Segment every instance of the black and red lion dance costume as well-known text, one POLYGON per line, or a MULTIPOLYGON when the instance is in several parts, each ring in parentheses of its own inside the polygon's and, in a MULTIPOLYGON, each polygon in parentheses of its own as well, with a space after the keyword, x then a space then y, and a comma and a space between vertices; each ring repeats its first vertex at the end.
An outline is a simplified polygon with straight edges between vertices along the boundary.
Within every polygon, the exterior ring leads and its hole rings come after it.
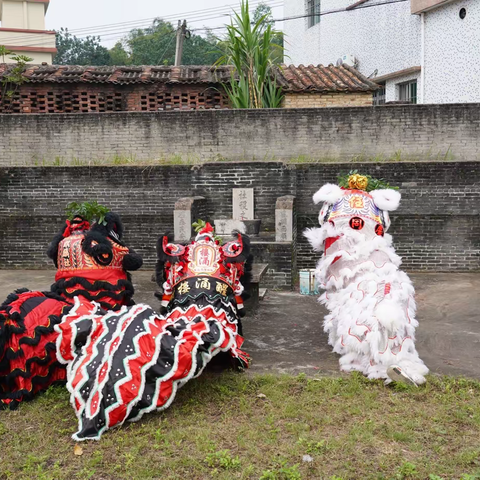
MULTIPOLYGON (((35 317, 44 319, 41 325, 49 342, 42 341, 44 357, 33 357, 29 349, 23 357, 23 363, 29 362, 41 369, 45 357, 50 366, 43 374, 52 378, 47 383, 66 379, 72 405, 79 420, 79 429, 73 436, 74 440, 99 439, 104 431, 127 421, 136 421, 149 411, 166 409, 174 399, 177 389, 191 379, 200 375, 209 361, 220 352, 225 352, 242 367, 248 366, 249 356, 240 349, 243 339, 239 334, 243 289, 240 278, 248 279, 251 262, 248 238, 238 233, 237 239, 222 246, 216 240, 210 225, 206 224, 192 243, 186 246, 174 244, 165 236, 159 241, 157 279, 163 289, 162 308, 164 315, 159 315, 147 304, 130 305, 132 288, 124 269, 133 265, 138 257, 126 249, 117 258, 114 251, 109 257, 106 243, 97 235, 89 242, 87 233, 74 233, 86 236, 80 247, 73 239, 64 250, 62 240, 58 243, 57 263, 60 268, 62 255, 85 247, 91 253, 105 262, 111 258, 125 278, 118 278, 115 284, 110 283, 113 277, 104 285, 91 277, 72 280, 57 273, 56 293, 39 295, 56 302, 54 316, 44 308, 35 317)), ((0 351, 0 359, 15 344, 26 343, 34 322, 23 313, 23 329, 12 342, 12 333, 1 336, 7 339, 0 351)), ((2 328, 10 327, 15 315, 25 304, 16 304, 23 294, 19 294, 1 312, 9 308, 8 316, 3 315, 2 328)), ((1 395, 12 395, 11 382, 1 395)), ((45 387, 45 383, 31 391, 30 395, 45 387)), ((4 374, 12 363, 8 358, 4 374)), ((21 390, 14 383, 15 394, 21 390)))
POLYGON ((0 307, 0 408, 14 409, 24 400, 29 400, 37 393, 56 383, 66 381, 66 368, 57 361, 55 344, 58 336, 55 328, 74 305, 74 298, 78 297, 82 301, 94 301, 108 310, 118 310, 124 305, 132 305, 133 286, 126 270, 136 270, 142 266, 142 258, 122 243, 123 227, 118 215, 111 212, 106 214, 104 222, 91 227, 87 221, 78 216, 67 222, 62 230, 53 240, 47 253, 58 269, 50 292, 33 292, 23 288, 12 293, 0 307))

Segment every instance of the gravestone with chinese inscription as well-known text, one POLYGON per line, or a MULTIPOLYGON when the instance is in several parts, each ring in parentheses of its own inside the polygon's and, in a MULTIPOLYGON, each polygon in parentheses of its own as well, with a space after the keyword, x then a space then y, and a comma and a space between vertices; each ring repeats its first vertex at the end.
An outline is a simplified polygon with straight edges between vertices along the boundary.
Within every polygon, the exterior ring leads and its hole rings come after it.
POLYGON ((194 232, 192 226, 193 221, 204 216, 205 197, 196 196, 194 197, 186 197, 178 199, 175 203, 174 216, 174 233, 175 241, 182 242, 188 242, 191 238, 194 232))
POLYGON ((233 220, 254 220, 254 188, 232 188, 233 206, 233 220))
POLYGON ((294 207, 295 197, 290 195, 277 198, 275 213, 275 237, 277 242, 292 242, 294 235, 294 207))

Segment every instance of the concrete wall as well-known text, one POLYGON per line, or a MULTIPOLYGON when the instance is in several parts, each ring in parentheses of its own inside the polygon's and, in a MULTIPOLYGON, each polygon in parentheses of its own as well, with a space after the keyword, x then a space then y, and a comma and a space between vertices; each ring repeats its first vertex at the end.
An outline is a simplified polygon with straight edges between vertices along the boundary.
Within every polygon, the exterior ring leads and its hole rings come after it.
MULTIPOLYGON (((358 68, 363 75, 370 76, 376 71, 378 76, 420 65, 420 17, 410 14, 410 1, 383 5, 323 15, 319 23, 308 29, 308 18, 301 18, 287 21, 284 25, 285 37, 285 52, 288 62, 295 64, 333 64, 345 54, 353 54, 358 60, 358 68)), ((286 17, 306 15, 306 0, 285 0, 284 12, 286 17)), ((321 0, 321 13, 348 7, 353 4, 355 0, 321 0)), ((381 3, 385 0, 370 0, 369 4, 381 3)))
MULTIPOLYGON (((312 251, 300 233, 304 228, 316 226, 320 206, 313 205, 312 196, 324 183, 336 181, 337 174, 354 169, 385 179, 400 187, 403 198, 400 209, 392 214, 392 233, 397 251, 403 258, 404 268, 412 270, 437 271, 480 270, 480 162, 449 163, 445 162, 362 164, 306 164, 288 165, 272 162, 235 164, 207 164, 202 166, 110 167, 46 167, 30 168, 14 167, 0 168, 0 268, 46 268, 49 264, 45 252, 49 242, 63 223, 65 206, 71 201, 96 200, 121 214, 126 228, 126 242, 144 255, 146 268, 152 268, 155 261, 155 245, 157 238, 168 230, 173 231, 173 208, 176 200, 186 195, 200 195, 207 199, 205 209, 209 220, 232 215, 232 187, 253 187, 255 194, 255 217, 262 219, 263 234, 273 236, 275 221, 275 204, 278 197, 290 194, 295 195, 298 226, 297 263, 299 268, 312 268, 320 255, 312 251)), ((269 262, 276 278, 286 277, 292 261, 288 244, 276 250, 270 243, 254 247, 259 259, 269 262)))
POLYGON ((460 105, 416 105, 400 106, 303 109, 200 111, 186 112, 75 114, 23 115, 0 115, 0 165, 40 165, 67 162, 96 164, 115 158, 148 162, 161 159, 200 161, 226 159, 235 161, 290 160, 297 158, 322 161, 372 159, 379 161, 389 158, 397 160, 480 160, 480 106, 476 104, 460 105))
POLYGON ((480 2, 476 0, 459 0, 425 13, 425 103, 476 102, 480 102, 480 2), (466 8, 466 16, 463 20, 458 16, 461 8, 466 8))
MULTIPOLYGON (((355 3, 353 0, 321 0, 321 10, 324 14, 318 24, 308 29, 308 18, 300 18, 285 22, 286 56, 292 64, 325 64, 334 63, 345 54, 352 54, 357 58, 359 71, 372 79, 408 68, 421 66, 422 38, 421 16, 410 13, 424 11, 424 62, 425 86, 420 85, 422 80, 419 73, 409 77, 386 80, 386 101, 398 100, 398 84, 408 80, 417 79, 418 87, 418 103, 441 103, 480 102, 479 80, 480 76, 480 2, 476 0, 416 0, 380 5, 385 0, 372 0, 354 10, 326 14, 330 11, 343 9, 355 3), (466 17, 462 20, 458 14, 461 8, 466 8, 466 17)), ((285 0, 285 17, 306 15, 306 0, 285 0)))

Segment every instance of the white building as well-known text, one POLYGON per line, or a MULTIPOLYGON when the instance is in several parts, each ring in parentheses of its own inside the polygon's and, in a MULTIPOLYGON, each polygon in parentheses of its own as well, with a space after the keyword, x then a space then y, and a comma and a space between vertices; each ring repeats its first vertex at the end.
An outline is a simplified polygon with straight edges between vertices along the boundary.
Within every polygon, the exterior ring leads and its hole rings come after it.
MULTIPOLYGON (((38 64, 44 62, 51 64, 56 51, 55 32, 46 30, 45 27, 45 15, 49 4, 49 0, 0 0, 0 45, 4 46, 15 54, 21 54, 29 57, 33 59, 31 63, 38 64)), ((6 57, 5 60, 8 63, 13 61, 6 57)))
POLYGON ((356 68, 364 75, 384 86, 376 95, 376 104, 394 101, 409 101, 413 103, 443 103, 480 102, 480 0, 356 0, 285 0, 285 18, 293 18, 284 22, 286 61, 295 64, 336 64, 340 59, 356 68))

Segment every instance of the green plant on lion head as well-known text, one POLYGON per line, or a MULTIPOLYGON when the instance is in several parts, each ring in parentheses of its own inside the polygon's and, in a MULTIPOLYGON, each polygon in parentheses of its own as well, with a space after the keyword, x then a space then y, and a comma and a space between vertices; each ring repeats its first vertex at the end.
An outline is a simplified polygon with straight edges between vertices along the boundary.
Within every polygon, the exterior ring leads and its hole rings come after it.
MULTIPOLYGON (((198 219, 197 222, 192 223, 192 227, 194 228, 195 233, 197 233, 205 227, 207 222, 201 219, 198 219)), ((216 240, 221 244, 223 243, 223 239, 221 237, 214 234, 213 237, 216 240)))
POLYGON ((68 219, 71 220, 78 216, 81 217, 91 223, 95 222, 98 224, 106 225, 105 216, 110 210, 109 208, 99 204, 96 200, 92 202, 84 202, 80 203, 76 202, 72 202, 68 204, 65 210, 68 219))

